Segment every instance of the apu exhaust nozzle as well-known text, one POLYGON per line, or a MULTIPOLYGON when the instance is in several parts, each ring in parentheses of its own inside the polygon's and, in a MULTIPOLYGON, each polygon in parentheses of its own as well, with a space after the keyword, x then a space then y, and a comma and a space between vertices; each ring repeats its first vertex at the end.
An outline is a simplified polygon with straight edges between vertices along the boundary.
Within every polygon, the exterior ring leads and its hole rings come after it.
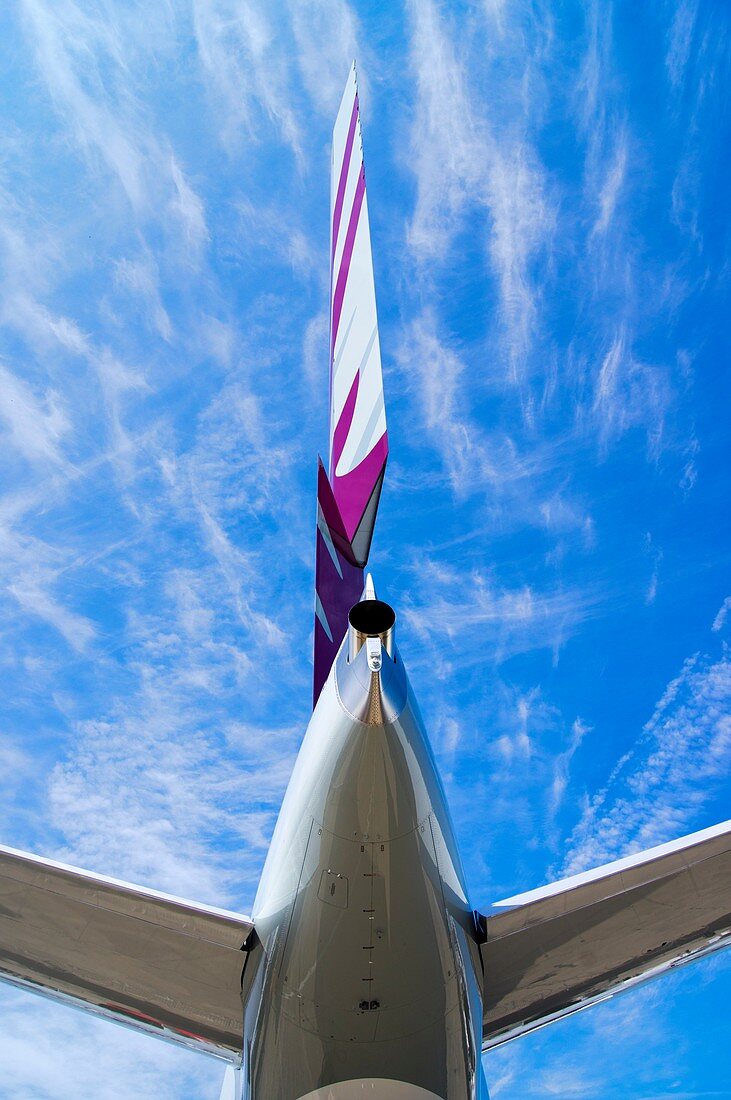
POLYGON ((367 648, 368 664, 373 672, 381 668, 381 646, 392 660, 394 655, 394 636, 396 615, 392 607, 383 601, 373 598, 366 598, 352 607, 348 615, 348 661, 353 662, 365 644, 367 648))
POLYGON ((341 704, 352 717, 368 725, 381 725, 395 720, 406 704, 407 686, 405 672, 397 652, 395 642, 395 611, 390 605, 376 598, 370 576, 367 581, 363 600, 349 610, 347 644, 342 647, 335 668, 336 691, 341 704))

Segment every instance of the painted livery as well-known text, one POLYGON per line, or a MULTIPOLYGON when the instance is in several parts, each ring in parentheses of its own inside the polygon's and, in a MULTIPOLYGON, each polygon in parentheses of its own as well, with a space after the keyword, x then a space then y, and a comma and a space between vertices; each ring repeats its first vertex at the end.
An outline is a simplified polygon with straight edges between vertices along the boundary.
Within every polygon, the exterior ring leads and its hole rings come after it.
POLYGON ((315 603, 313 700, 315 704, 346 630, 348 610, 360 599, 388 454, 388 448, 380 350, 356 72, 352 66, 333 131, 330 189, 330 409, 328 473, 319 459, 315 603))
POLYGON ((731 821, 477 911, 470 902, 445 796, 395 635, 396 616, 365 574, 388 452, 357 81, 352 68, 335 125, 331 176, 330 429, 328 464, 318 464, 313 692, 314 708, 278 818, 251 917, 191 902, 10 849, 0 847, 0 974, 7 982, 228 1061, 221 1100, 485 1100, 487 1093, 480 1053, 728 944, 731 933, 731 821))

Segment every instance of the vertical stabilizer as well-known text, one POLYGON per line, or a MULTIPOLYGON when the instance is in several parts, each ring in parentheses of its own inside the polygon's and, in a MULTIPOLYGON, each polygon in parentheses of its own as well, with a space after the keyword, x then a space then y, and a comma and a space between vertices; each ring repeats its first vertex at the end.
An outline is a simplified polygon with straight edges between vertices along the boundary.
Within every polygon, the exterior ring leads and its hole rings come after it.
POLYGON ((326 680, 347 628, 349 610, 361 597, 363 586, 363 569, 352 561, 352 556, 347 553, 348 544, 342 533, 342 522, 325 469, 320 460, 318 468, 318 488, 316 554, 314 647, 313 692, 313 706, 316 702, 326 680))
POLYGON ((334 128, 331 169, 330 314, 330 407, 329 472, 319 463, 318 492, 313 700, 315 704, 346 631, 348 611, 363 593, 363 570, 368 558, 388 453, 384 398, 355 64, 348 79, 334 128))
POLYGON ((329 478, 346 533, 360 565, 367 560, 388 451, 380 351, 356 73, 352 66, 333 131, 331 173, 330 322, 330 435, 329 478))

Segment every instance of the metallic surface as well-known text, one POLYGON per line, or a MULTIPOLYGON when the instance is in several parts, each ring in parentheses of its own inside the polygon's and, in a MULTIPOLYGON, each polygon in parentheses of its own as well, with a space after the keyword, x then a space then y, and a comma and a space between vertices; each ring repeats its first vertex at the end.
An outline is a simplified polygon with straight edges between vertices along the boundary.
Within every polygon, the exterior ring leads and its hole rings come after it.
POLYGON ((376 663, 370 655, 367 647, 361 648, 353 660, 349 659, 347 646, 343 645, 334 666, 334 690, 343 709, 351 719, 370 725, 396 721, 406 705, 408 691, 406 674, 400 657, 396 650, 392 658, 380 647, 380 668, 376 671, 376 663))
POLYGON ((308 728, 278 821, 254 909, 254 918, 262 946, 260 1001, 247 1007, 245 1042, 251 1097, 257 1100, 294 1100, 351 1081, 388 1079, 416 1087, 444 1100, 471 1100, 478 1095, 481 1018, 481 968, 465 886, 443 792, 398 652, 391 658, 382 652, 382 674, 369 671, 365 647, 351 664, 344 644, 308 728))
POLYGON ((353 661, 368 639, 378 640, 389 657, 393 658, 395 647, 395 611, 388 605, 373 596, 355 604, 350 610, 348 616, 348 660, 353 661))
POLYGON ((246 956, 241 947, 253 928, 247 917, 205 907, 6 848, 0 848, 0 976, 12 983, 165 1038, 233 1060, 240 1058, 242 1046, 241 974, 246 956))
POLYGON ((606 998, 728 944, 731 939, 731 822, 500 903, 487 920, 487 942, 481 947, 485 965, 484 1046, 493 1046, 606 998))
POLYGON ((440 1100, 434 1093, 396 1081, 370 1078, 339 1083, 310 1093, 299 1100, 440 1100))

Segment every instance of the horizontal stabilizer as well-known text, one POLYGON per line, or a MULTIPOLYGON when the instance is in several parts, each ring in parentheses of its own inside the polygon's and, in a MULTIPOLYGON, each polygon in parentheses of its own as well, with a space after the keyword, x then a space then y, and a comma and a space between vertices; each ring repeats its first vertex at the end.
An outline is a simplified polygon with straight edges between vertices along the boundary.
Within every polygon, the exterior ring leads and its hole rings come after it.
POLYGON ((493 905, 485 920, 486 941, 481 947, 485 969, 483 1047, 495 1046, 731 943, 731 821, 703 831, 493 905))
POLYGON ((238 1063, 242 1054, 243 1018, 241 982, 246 956, 243 947, 254 926, 249 918, 83 871, 8 848, 0 847, 0 978, 18 986, 186 1046, 238 1063))

